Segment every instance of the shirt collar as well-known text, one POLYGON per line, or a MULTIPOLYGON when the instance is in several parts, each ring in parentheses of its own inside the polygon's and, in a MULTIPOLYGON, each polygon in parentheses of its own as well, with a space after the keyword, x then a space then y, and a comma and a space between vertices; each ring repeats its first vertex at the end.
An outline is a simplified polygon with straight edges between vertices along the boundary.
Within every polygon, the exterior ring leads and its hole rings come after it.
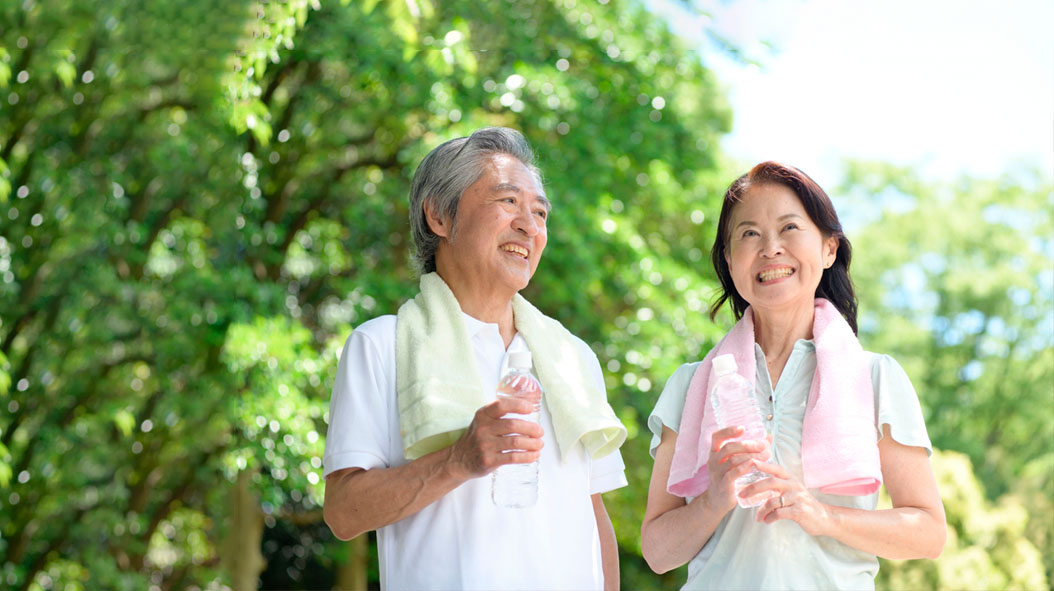
POLYGON ((473 317, 462 311, 462 315, 466 329, 469 338, 473 338, 485 331, 492 331, 496 334, 500 334, 497 323, 488 323, 473 317))

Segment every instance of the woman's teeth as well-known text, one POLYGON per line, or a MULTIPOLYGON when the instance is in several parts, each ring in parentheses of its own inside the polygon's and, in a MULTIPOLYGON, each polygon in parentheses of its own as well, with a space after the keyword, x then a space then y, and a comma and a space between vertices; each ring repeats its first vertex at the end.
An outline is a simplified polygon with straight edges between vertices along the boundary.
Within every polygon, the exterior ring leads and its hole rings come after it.
POLYGON ((759 274, 759 278, 762 283, 789 276, 795 271, 791 268, 787 267, 782 267, 784 268, 772 269, 764 271, 759 274))

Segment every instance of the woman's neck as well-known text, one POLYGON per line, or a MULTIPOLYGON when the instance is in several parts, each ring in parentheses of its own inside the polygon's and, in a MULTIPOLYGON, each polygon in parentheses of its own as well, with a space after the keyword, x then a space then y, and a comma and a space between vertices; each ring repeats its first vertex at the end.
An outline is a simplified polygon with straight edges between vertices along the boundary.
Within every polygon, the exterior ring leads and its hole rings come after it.
POLYGON ((754 331, 755 341, 760 345, 765 357, 773 387, 777 383, 796 342, 801 339, 813 339, 814 308, 811 304, 808 308, 802 307, 789 311, 783 311, 779 314, 767 313, 762 310, 754 310, 754 331))

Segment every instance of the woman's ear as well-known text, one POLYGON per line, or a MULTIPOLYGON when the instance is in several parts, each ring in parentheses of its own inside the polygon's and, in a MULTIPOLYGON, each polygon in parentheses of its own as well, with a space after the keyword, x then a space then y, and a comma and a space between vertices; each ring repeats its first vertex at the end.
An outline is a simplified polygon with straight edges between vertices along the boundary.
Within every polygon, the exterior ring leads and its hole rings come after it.
POLYGON ((436 235, 440 237, 449 239, 451 233, 449 220, 444 216, 439 215, 431 198, 426 198, 423 203, 424 211, 427 223, 431 231, 436 235))
POLYGON ((836 260, 839 243, 838 237, 833 236, 825 238, 824 243, 824 268, 826 269, 831 267, 836 260))

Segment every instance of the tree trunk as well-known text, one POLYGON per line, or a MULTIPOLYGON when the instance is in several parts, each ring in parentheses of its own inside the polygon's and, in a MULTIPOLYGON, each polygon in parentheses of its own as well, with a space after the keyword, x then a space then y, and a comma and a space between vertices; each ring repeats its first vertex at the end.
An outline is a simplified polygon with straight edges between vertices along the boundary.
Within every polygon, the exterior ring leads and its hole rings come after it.
POLYGON ((347 542, 349 552, 347 560, 337 566, 335 586, 334 591, 365 591, 367 587, 368 533, 367 531, 347 542))
POLYGON ((261 552, 264 524, 264 516, 258 502, 250 490, 250 483, 254 471, 241 471, 231 491, 231 511, 229 519, 227 537, 223 545, 221 560, 230 576, 231 586, 234 591, 255 591, 258 586, 258 579, 266 564, 261 552))

